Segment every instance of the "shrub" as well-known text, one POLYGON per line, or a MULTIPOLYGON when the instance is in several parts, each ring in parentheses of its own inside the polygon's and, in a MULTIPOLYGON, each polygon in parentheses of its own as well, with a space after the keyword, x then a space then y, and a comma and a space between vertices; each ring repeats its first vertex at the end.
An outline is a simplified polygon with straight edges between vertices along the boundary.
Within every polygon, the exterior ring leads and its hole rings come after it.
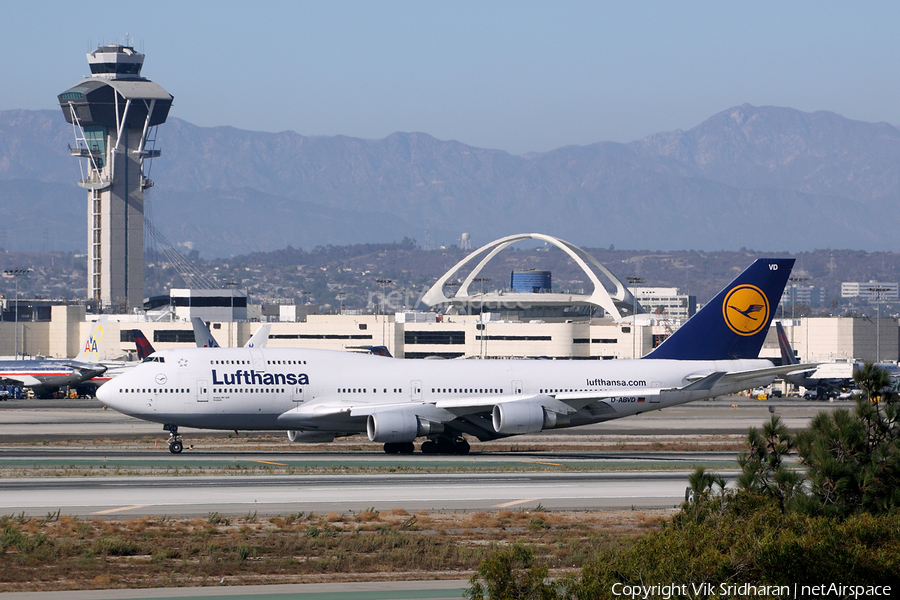
POLYGON ((470 580, 470 587, 464 595, 471 600, 483 600, 486 592, 491 600, 549 600, 557 597, 555 587, 545 582, 549 572, 546 565, 535 565, 532 549, 516 544, 506 549, 497 551, 480 563, 476 573, 470 580), (480 579, 485 580, 482 586, 480 579))

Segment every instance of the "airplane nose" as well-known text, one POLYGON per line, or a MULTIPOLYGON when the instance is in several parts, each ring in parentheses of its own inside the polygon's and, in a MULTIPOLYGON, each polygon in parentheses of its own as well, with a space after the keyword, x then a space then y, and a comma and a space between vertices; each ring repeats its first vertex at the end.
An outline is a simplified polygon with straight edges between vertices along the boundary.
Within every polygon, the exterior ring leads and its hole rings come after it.
POLYGON ((108 405, 112 399, 112 389, 107 383, 99 387, 96 392, 96 398, 100 401, 105 405, 108 405))

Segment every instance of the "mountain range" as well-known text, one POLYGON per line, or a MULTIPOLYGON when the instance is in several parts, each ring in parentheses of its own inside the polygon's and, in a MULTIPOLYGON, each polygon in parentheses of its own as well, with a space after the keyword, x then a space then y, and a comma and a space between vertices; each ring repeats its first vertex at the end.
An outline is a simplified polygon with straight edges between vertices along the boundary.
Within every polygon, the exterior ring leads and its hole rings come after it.
MULTIPOLYGON (((177 106, 156 136, 163 155, 152 162, 148 217, 173 244, 197 250, 205 257, 228 256, 275 249, 414 239, 421 243, 453 245, 467 231, 474 246, 514 233, 533 231, 551 234, 583 246, 660 250, 736 250, 743 247, 774 252, 835 248, 896 251, 900 211, 900 129, 889 124, 855 121, 827 111, 808 113, 788 108, 741 105, 716 114, 690 130, 657 133, 631 143, 602 142, 518 156, 499 150, 478 148, 420 133, 396 133, 376 141, 343 136, 309 137, 292 132, 264 133, 225 127, 201 128, 175 117, 177 106)), ((79 163, 67 153, 75 135, 59 111, 0 110, 0 202, 5 218, 0 225, 0 247, 12 250, 82 250, 86 244, 86 192, 77 186, 79 163)))

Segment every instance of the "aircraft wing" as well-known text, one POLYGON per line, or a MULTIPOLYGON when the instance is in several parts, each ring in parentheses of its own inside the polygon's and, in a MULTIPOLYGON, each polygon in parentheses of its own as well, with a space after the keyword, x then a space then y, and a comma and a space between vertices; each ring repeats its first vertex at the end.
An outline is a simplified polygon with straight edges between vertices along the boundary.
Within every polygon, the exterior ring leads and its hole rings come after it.
POLYGON ((287 423, 319 419, 333 420, 337 418, 364 418, 374 414, 384 412, 413 413, 420 417, 439 422, 446 422, 456 418, 453 413, 438 407, 433 403, 417 401, 382 403, 362 403, 350 404, 334 398, 315 399, 283 413, 278 417, 278 421, 287 423))
POLYGON ((573 414, 585 411, 595 417, 604 414, 611 416, 617 412, 606 400, 623 397, 680 403, 715 396, 718 390, 725 393, 759 385, 759 380, 808 366, 804 365, 786 365, 745 371, 698 373, 688 377, 689 383, 680 387, 650 387, 542 394, 494 395, 441 398, 432 400, 350 403, 340 397, 318 398, 283 413, 277 420, 288 425, 296 423, 300 426, 316 421, 348 423, 348 430, 354 430, 349 424, 355 422, 357 431, 360 420, 373 418, 399 427, 423 427, 423 421, 437 426, 452 423, 454 427, 483 439, 492 439, 498 436, 538 431, 557 422, 564 422, 573 414))
POLYGON ((536 402, 548 409, 563 414, 569 414, 577 411, 573 407, 552 396, 542 394, 532 395, 470 397, 457 399, 439 400, 434 405, 457 415, 469 414, 475 412, 479 412, 498 404, 521 402, 536 402))
MULTIPOLYGON (((626 396, 654 396, 667 391, 660 388, 636 388, 625 391, 621 389, 578 393, 562 393, 554 395, 536 394, 469 396, 462 398, 439 399, 435 401, 412 401, 381 403, 361 403, 350 404, 337 398, 322 398, 301 405, 282 414, 277 420, 287 423, 312 419, 325 419, 363 417, 380 413, 400 412, 413 413, 420 417, 442 423, 472 414, 489 412, 497 405, 531 404, 561 415, 572 415, 594 401, 626 396)), ((674 391, 695 392, 707 392, 724 373, 715 373, 674 391)))
POLYGON ((31 375, 19 375, 14 377, 8 376, 4 376, 0 379, 4 382, 8 382, 9 385, 16 385, 24 387, 37 387, 42 385, 42 381, 31 375))

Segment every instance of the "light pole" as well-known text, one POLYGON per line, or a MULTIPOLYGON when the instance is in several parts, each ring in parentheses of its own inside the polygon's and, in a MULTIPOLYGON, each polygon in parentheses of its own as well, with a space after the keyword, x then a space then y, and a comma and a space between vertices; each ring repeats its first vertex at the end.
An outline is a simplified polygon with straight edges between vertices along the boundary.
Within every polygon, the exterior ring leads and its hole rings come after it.
MULTIPOLYGON (((798 277, 788 277, 791 284, 792 321, 791 326, 791 345, 792 349, 795 348, 794 341, 794 332, 795 328, 794 315, 794 308, 796 303, 795 294, 796 283, 808 281, 810 278, 798 277)), ((805 349, 806 353, 808 357, 808 349, 805 349)))
POLYGON ((645 279, 641 277, 632 276, 627 278, 628 283, 632 286, 632 298, 633 302, 632 311, 632 321, 633 319, 632 329, 633 351, 632 358, 637 358, 636 353, 636 336, 637 332, 636 313, 636 308, 637 302, 635 293, 637 285, 644 283, 645 279))
POLYGON ((339 311, 339 315, 343 315, 343 300, 347 293, 343 292, 337 292, 336 297, 339 301, 339 307, 340 305, 339 311))
POLYGON ((486 335, 485 331, 484 318, 483 320, 484 311, 485 283, 492 280, 488 277, 480 277, 471 279, 474 282, 481 282, 481 297, 479 317, 481 334, 480 337, 480 358, 484 359, 485 351, 486 335))
POLYGON ((230 288, 231 298, 231 303, 229 319, 229 334, 228 347, 232 347, 232 326, 234 319, 233 309, 234 291, 234 287, 238 285, 238 282, 234 281, 227 281, 223 283, 230 288))
POLYGON ((385 285, 392 283, 392 280, 383 278, 378 278, 380 279, 376 279, 376 283, 380 283, 382 287, 381 302, 381 309, 382 331, 382 346, 385 346, 385 285))
MULTIPOLYGON (((311 292, 307 291, 301 291, 302 307, 300 311, 302 315, 303 320, 306 321, 307 319, 309 300, 309 296, 311 292)), ((293 319, 298 320, 301 318, 296 312, 293 319)))
POLYGON ((10 278, 14 278, 15 282, 15 359, 18 360, 18 299, 18 281, 20 276, 26 275, 34 270, 30 268, 25 269, 11 269, 3 271, 3 277, 10 278))
POLYGON ((880 315, 881 293, 889 290, 889 288, 880 286, 868 287, 867 290, 875 294, 877 299, 875 300, 876 308, 876 363, 880 362, 880 315))

